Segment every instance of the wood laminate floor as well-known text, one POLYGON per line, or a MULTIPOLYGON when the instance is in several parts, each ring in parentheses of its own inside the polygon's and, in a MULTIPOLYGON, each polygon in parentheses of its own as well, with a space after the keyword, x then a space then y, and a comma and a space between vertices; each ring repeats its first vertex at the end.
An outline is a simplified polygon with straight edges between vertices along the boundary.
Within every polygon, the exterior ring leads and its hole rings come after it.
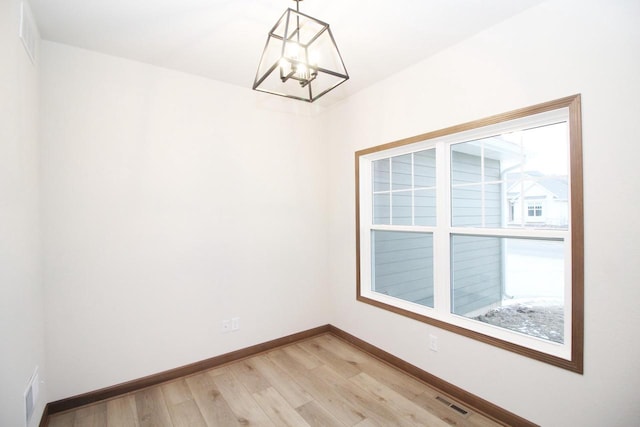
POLYGON ((392 367, 330 334, 325 334, 213 369, 74 410, 52 415, 49 420, 49 427, 142 427, 285 426, 474 426, 483 427, 500 425, 481 415, 470 412, 465 416, 436 398, 442 395, 426 384, 392 367))

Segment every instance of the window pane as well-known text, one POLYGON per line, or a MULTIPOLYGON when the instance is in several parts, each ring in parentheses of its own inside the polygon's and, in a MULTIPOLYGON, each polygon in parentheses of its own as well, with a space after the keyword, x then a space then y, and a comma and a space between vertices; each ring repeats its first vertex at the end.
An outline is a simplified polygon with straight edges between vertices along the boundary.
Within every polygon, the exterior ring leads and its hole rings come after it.
POLYGON ((412 195, 411 191, 407 191, 403 192, 396 192, 392 193, 392 224, 397 225, 412 225, 412 195))
POLYGON ((436 183, 435 174, 436 169, 435 160, 435 148, 414 153, 414 185, 416 188, 427 187, 434 187, 436 183))
POLYGON ((390 158, 378 160, 373 162, 373 192, 388 191, 390 188, 390 158))
POLYGON ((482 227, 482 189, 481 185, 474 185, 464 187, 452 188, 451 194, 452 214, 452 226, 465 226, 482 227))
POLYGON ((528 218, 531 222, 535 222, 536 228, 555 228, 566 229, 568 225, 568 180, 565 178, 541 179, 533 182, 529 181, 530 185, 525 186, 524 200, 527 202, 527 209, 533 209, 533 215, 528 218))
POLYGON ((414 205, 415 225, 424 226, 436 226, 436 196, 435 189, 431 190, 416 190, 414 197, 414 205))
POLYGON ((473 143, 456 144, 451 146, 451 181, 453 185, 467 184, 472 183, 477 183, 481 182, 481 152, 478 146, 473 143))
POLYGON ((530 227, 550 229, 567 229, 569 220, 569 210, 568 206, 569 188, 567 177, 563 177, 539 179, 534 179, 526 174, 526 178, 515 182, 507 181, 506 203, 511 206, 512 214, 507 226, 520 227, 530 227))
POLYGON ((535 173, 539 176, 562 176, 566 177, 568 174, 568 125, 566 121, 558 123, 524 130, 505 135, 504 138, 511 141, 515 141, 521 145, 524 156, 522 170, 529 173, 535 173))
POLYGON ((479 184, 456 187, 452 188, 451 194, 452 216, 452 226, 481 227, 501 227, 503 222, 503 215, 507 215, 508 209, 502 209, 502 184, 479 184))
POLYGON ((432 226, 436 225, 435 216, 435 148, 379 160, 373 162, 372 178, 373 182, 373 224, 396 225, 413 225, 432 226))
POLYGON ((526 227, 567 229, 568 223, 568 147, 567 122, 553 124, 451 145, 451 191, 452 225, 470 227, 526 227), (532 205, 534 200, 540 203, 532 205))
POLYGON ((561 241, 453 235, 452 240, 452 313, 554 342, 564 343, 564 243, 561 241))
POLYGON ((372 231, 372 290, 376 292, 433 308, 433 235, 429 233, 420 233, 385 231, 372 231))
POLYGON ((390 193, 385 193, 381 194, 373 194, 373 224, 382 224, 386 225, 390 224, 390 202, 390 193))
POLYGON ((499 184, 488 184, 484 186, 484 221, 483 226, 488 227, 501 227, 503 219, 502 216, 504 212, 502 208, 501 185, 499 184))
POLYGON ((412 188, 412 166, 411 161, 412 157, 410 153, 402 156, 396 156, 391 159, 392 175, 392 190, 404 190, 412 188))

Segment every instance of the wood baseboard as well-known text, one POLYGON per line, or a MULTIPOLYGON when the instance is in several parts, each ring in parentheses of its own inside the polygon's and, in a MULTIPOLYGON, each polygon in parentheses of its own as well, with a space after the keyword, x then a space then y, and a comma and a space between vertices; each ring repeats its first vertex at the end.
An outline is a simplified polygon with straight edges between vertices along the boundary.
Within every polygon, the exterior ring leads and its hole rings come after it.
POLYGON ((280 347, 311 338, 328 332, 398 369, 428 384, 450 398, 502 424, 509 426, 520 426, 533 427, 537 425, 525 419, 464 390, 429 373, 332 325, 325 325, 318 327, 221 355, 149 376, 90 392, 48 403, 45 407, 39 427, 47 427, 49 415, 73 409, 103 400, 112 398, 182 377, 210 369, 280 347))
POLYGON ((101 389, 48 403, 48 415, 54 414, 129 393, 165 382, 213 368, 289 344, 329 332, 329 325, 325 325, 266 342, 180 367, 101 389))
POLYGON ((49 418, 50 410, 49 412, 50 405, 51 404, 47 403, 44 408, 42 416, 40 420, 39 427, 47 427, 49 418))

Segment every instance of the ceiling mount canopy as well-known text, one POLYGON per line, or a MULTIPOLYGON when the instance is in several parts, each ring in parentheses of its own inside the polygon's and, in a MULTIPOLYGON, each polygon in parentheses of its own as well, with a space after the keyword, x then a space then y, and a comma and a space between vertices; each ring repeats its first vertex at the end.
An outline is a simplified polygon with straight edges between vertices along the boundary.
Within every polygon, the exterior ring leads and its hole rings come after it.
POLYGON ((299 12, 299 0, 295 0, 296 10, 288 8, 270 31, 267 40, 254 81, 253 88, 255 90, 309 102, 314 101, 347 80, 349 76, 328 24, 299 12))

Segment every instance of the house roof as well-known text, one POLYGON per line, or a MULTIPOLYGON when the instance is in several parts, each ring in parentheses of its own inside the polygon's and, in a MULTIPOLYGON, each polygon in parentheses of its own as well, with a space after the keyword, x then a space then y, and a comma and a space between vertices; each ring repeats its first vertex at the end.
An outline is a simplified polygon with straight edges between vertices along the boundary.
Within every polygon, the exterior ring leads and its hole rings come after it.
POLYGON ((556 198, 562 200, 568 200, 568 180, 565 176, 564 178, 554 178, 546 179, 537 182, 540 185, 552 193, 553 193, 556 198))
MULTIPOLYGON (((556 176, 547 178, 541 173, 536 171, 532 171, 528 172, 525 172, 525 180, 530 179, 535 179, 534 184, 540 186, 552 194, 557 200, 568 200, 568 177, 560 177, 556 176)), ((515 186, 519 185, 519 181, 509 187, 507 194, 510 198, 516 198, 520 196, 520 191, 511 191, 515 186)), ((520 175, 519 173, 511 173, 506 175, 507 181, 519 179, 520 175)))

